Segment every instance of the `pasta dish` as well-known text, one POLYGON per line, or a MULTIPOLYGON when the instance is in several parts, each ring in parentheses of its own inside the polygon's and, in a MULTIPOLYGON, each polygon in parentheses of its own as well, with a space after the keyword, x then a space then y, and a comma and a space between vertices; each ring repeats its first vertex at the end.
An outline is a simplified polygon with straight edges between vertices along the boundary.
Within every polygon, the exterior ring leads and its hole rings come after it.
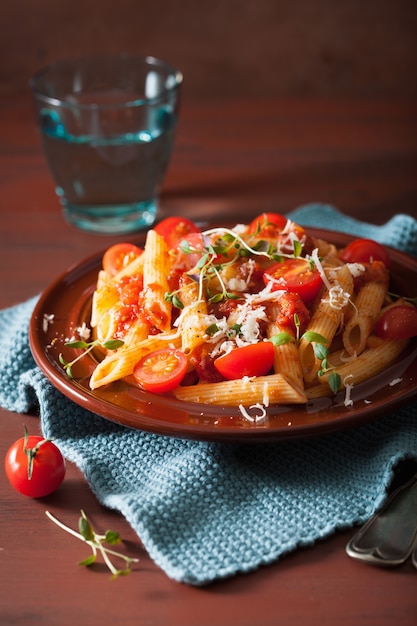
MULTIPOLYGON (((262 409, 275 404, 300 404, 345 390, 345 404, 349 406, 351 388, 381 372, 403 352, 410 338, 417 334, 417 310, 409 300, 389 293, 389 255, 386 249, 375 241, 358 239, 339 250, 330 242, 312 236, 301 226, 279 214, 263 213, 250 223, 202 230, 185 218, 168 218, 147 232, 144 249, 125 242, 106 250, 93 296, 90 326, 78 330, 79 336, 66 343, 70 347, 95 351, 100 356, 90 379, 91 390, 130 376, 146 391, 173 395, 180 400, 197 403, 262 409)), ((62 357, 61 362, 70 377, 72 365, 82 354, 68 364, 62 357)))

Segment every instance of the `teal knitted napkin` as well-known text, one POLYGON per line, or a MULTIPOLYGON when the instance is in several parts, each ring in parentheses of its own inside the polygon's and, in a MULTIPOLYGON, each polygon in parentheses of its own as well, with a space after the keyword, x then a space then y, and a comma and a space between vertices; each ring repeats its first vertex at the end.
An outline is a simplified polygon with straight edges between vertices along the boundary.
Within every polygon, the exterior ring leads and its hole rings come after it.
MULTIPOLYGON (((0 312, 0 404, 9 410, 23 413, 38 406, 43 434, 54 440, 65 456, 82 470, 93 492, 102 504, 121 512, 136 531, 152 559, 172 579, 195 585, 203 585, 217 579, 256 569, 299 547, 310 545, 340 529, 364 522, 384 500, 397 463, 406 459, 417 459, 417 404, 413 404, 364 426, 325 436, 267 444, 243 445, 197 442, 155 435, 119 426, 81 408, 66 398, 51 385, 34 363, 28 344, 28 325, 37 297, 0 312)), ((399 214, 384 226, 378 227, 354 221, 326 205, 308 205, 290 215, 301 223, 341 230, 376 239, 417 255, 417 222, 409 216, 399 214)))

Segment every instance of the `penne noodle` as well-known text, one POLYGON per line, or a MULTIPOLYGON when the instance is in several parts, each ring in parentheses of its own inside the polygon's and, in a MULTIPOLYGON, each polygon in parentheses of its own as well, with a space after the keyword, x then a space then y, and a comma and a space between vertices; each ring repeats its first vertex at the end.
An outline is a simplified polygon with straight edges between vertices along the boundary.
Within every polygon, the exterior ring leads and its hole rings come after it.
MULTIPOLYGON (((336 333, 339 329, 342 322, 344 310, 353 292, 353 278, 347 266, 342 266, 336 270, 332 270, 329 277, 332 287, 321 299, 314 312, 307 329, 307 332, 316 333, 324 337, 327 341, 326 347, 329 348, 336 333), (331 289, 337 290, 334 297, 331 289)), ((321 365, 320 359, 315 355, 314 348, 315 342, 308 341, 306 338, 301 338, 299 346, 299 354, 304 381, 311 382, 315 380, 321 365)))
POLYGON ((271 404, 302 404, 306 402, 306 397, 302 389, 297 389, 283 374, 274 374, 268 376, 240 379, 214 383, 204 383, 191 386, 179 386, 174 391, 175 396, 179 399, 184 401, 227 406, 237 406, 241 404, 245 406, 261 403, 267 406, 271 404))
MULTIPOLYGON (((383 371, 398 357, 408 344, 408 339, 398 340, 384 341, 375 347, 364 350, 359 356, 335 368, 335 372, 341 377, 341 389, 345 388, 347 382, 352 385, 356 385, 373 377, 383 371)), ((330 389, 328 386, 328 378, 331 372, 329 371, 318 379, 320 384, 306 390, 306 395, 309 399, 326 395, 330 395, 330 389), (320 387, 325 388, 320 393, 320 387)))
POLYGON ((147 235, 145 248, 143 265, 143 280, 142 307, 152 326, 161 331, 168 331, 171 327, 171 303, 165 300, 165 295, 169 290, 169 286, 167 278, 170 270, 170 261, 167 246, 164 239, 154 230, 149 230, 147 235))
POLYGON ((343 334, 343 341, 346 351, 351 355, 355 354, 359 355, 365 348, 367 340, 379 316, 387 291, 387 284, 383 282, 367 282, 359 292, 355 302, 355 310, 354 315, 347 321, 343 334))
MULTIPOLYGON (((303 388, 304 384, 303 375, 300 362, 299 353, 296 341, 294 336, 293 341, 280 345, 274 346, 274 372, 283 374, 298 387, 303 388)), ((288 329, 280 326, 275 322, 271 321, 267 327, 267 337, 270 338, 282 332, 288 332, 288 329)), ((270 309, 270 317, 277 317, 276 309, 277 305, 273 304, 270 309)))

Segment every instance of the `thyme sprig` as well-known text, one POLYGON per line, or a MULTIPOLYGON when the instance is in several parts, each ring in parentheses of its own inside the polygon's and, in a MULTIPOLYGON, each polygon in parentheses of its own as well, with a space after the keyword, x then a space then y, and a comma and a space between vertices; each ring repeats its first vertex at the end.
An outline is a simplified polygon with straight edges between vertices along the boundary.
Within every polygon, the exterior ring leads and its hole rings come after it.
POLYGON ((108 530, 104 535, 100 535, 95 532, 90 522, 82 509, 78 524, 79 532, 75 531, 64 524, 48 511, 45 512, 48 518, 58 526, 75 537, 88 544, 92 551, 92 555, 77 564, 88 567, 96 562, 99 552, 112 575, 111 578, 114 579, 120 576, 129 574, 131 570, 131 564, 139 561, 139 559, 127 556, 103 545, 105 543, 111 545, 120 544, 122 540, 118 532, 108 530), (115 556, 125 562, 125 569, 116 568, 109 556, 115 556))
POLYGON ((77 340, 64 343, 65 347, 77 349, 82 349, 85 351, 68 363, 60 352, 59 356, 59 360, 67 374, 68 378, 73 378, 72 368, 74 364, 84 357, 96 347, 100 346, 108 350, 116 350, 125 343, 121 340, 111 339, 102 343, 97 340, 90 342, 86 342, 82 340, 77 340))

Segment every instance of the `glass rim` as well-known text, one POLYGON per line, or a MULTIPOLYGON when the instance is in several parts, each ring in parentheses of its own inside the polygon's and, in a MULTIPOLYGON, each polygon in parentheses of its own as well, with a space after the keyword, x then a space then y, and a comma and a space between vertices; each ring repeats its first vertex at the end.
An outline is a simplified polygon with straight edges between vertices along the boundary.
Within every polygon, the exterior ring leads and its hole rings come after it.
POLYGON ((112 109, 131 107, 137 107, 150 104, 155 104, 164 99, 167 94, 177 91, 181 87, 183 80, 183 76, 182 72, 163 60, 151 55, 143 56, 125 53, 117 54, 93 55, 67 58, 48 64, 41 68, 32 75, 29 81, 30 88, 34 96, 45 103, 52 105, 65 107, 70 109, 74 108, 87 110, 112 109), (44 77, 47 73, 60 67, 68 67, 77 63, 100 61, 103 62, 107 60, 113 60, 117 61, 132 60, 141 61, 150 67, 165 69, 168 75, 173 77, 173 83, 169 87, 165 87, 158 95, 151 97, 143 97, 118 103, 73 103, 59 97, 47 95, 39 86, 39 80, 44 77))

